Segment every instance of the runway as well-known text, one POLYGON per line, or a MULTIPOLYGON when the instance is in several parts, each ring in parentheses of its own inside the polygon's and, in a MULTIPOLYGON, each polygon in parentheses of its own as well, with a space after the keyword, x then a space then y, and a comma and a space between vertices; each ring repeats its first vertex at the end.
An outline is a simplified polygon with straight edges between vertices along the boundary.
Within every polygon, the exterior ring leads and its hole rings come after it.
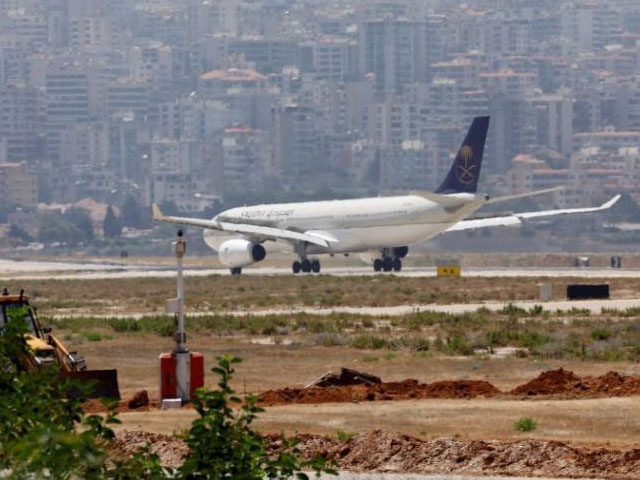
MULTIPOLYGON (((46 279, 77 280, 135 278, 167 278, 175 275, 175 270, 171 267, 143 264, 79 262, 28 261, 0 260, 0 280, 21 279, 46 279)), ((493 267, 489 268, 463 267, 462 277, 568 277, 591 278, 632 278, 640 276, 640 269, 634 268, 613 269, 609 268, 583 268, 493 267)), ((395 275, 403 277, 433 277, 437 274, 435 267, 408 267, 399 272, 374 272, 371 266, 351 266, 347 267, 329 267, 322 270, 321 275, 348 276, 395 275)), ((243 275, 292 275, 289 267, 251 267, 243 270, 243 275)), ((184 276, 230 275, 229 269, 223 268, 210 268, 186 267, 184 276)))

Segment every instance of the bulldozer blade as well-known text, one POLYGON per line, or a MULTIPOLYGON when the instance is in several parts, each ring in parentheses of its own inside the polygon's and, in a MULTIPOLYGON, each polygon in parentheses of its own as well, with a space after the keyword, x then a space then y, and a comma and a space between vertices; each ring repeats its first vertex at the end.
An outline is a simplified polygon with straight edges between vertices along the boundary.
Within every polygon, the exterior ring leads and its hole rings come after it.
POLYGON ((120 395, 117 374, 117 370, 112 369, 106 370, 90 370, 75 372, 70 372, 62 374, 62 378, 68 378, 89 386, 89 390, 87 394, 89 398, 100 398, 121 399, 120 395))

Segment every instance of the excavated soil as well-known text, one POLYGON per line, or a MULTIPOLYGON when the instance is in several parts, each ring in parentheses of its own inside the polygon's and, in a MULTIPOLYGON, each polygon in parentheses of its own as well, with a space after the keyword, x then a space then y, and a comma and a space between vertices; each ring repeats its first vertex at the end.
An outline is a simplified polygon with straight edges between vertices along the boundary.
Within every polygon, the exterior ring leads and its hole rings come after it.
POLYGON ((266 391, 259 396, 259 402, 263 405, 278 405, 298 403, 328 403, 355 402, 385 400, 423 399, 427 398, 454 399, 488 398, 498 396, 538 397, 547 396, 561 396, 573 398, 613 396, 625 396, 640 395, 640 377, 626 376, 616 372, 611 372, 599 377, 580 377, 570 371, 560 369, 544 372, 529 382, 519 386, 509 392, 502 392, 489 382, 478 380, 441 381, 422 384, 412 378, 399 382, 386 382, 370 385, 315 387, 302 389, 294 388, 286 388, 266 391))
MULTIPOLYGON (((545 397, 586 398, 626 396, 640 395, 640 377, 623 375, 612 371, 599 377, 580 377, 570 371, 561 369, 544 372, 534 379, 507 392, 503 392, 487 381, 475 380, 440 381, 429 383, 419 383, 415 378, 397 382, 384 382, 366 385, 343 385, 323 387, 297 388, 284 388, 276 390, 269 390, 259 395, 259 403, 264 406, 295 404, 335 403, 419 399, 470 399, 500 397, 545 397)), ((156 401, 150 401, 145 390, 136 393, 131 399, 119 402, 117 412, 136 411, 146 411, 159 406, 156 401)), ((107 410, 100 400, 91 399, 83 404, 84 413, 99 413, 107 410)))
MULTIPOLYGON (((467 441, 445 438, 426 441, 408 436, 380 431, 374 431, 342 442, 329 438, 311 435, 300 435, 298 447, 307 456, 321 455, 336 462, 340 469, 363 472, 374 471, 385 472, 434 474, 443 473, 464 473, 559 477, 640 478, 640 449, 622 451, 618 450, 574 448, 561 442, 529 440, 515 442, 495 441, 467 441)), ((278 440, 272 440, 273 447, 277 450, 278 440)))
POLYGON ((514 389, 509 393, 513 395, 539 396, 550 395, 581 396, 625 396, 640 395, 640 378, 633 376, 625 376, 617 372, 611 371, 599 377, 579 377, 572 372, 562 369, 544 372, 531 381, 514 389))
MULTIPOLYGON (((117 412, 138 411, 147 411, 158 406, 158 403, 150 401, 147 390, 142 390, 135 393, 130 399, 119 401, 116 410, 117 412)), ((100 399, 88 399, 83 403, 82 408, 85 414, 101 413, 108 410, 100 399)))
POLYGON ((117 434, 113 447, 114 452, 119 456, 126 457, 130 456, 142 448, 149 444, 152 452, 158 455, 165 466, 176 467, 182 463, 182 458, 190 451, 183 441, 167 435, 157 434, 141 431, 124 431, 117 434))
POLYGON ((286 388, 264 392, 259 397, 259 402, 264 405, 274 405, 296 403, 358 402, 363 401, 416 399, 427 398, 452 398, 463 399, 483 397, 492 397, 497 395, 501 392, 488 382, 476 380, 445 381, 423 384, 414 379, 409 379, 399 382, 387 382, 370 385, 315 387, 303 389, 286 388))
MULTIPOLYGON (((308 459, 318 454, 337 463, 338 469, 359 472, 381 472, 439 474, 477 474, 535 476, 579 478, 640 479, 640 449, 624 450, 575 448, 561 442, 551 441, 523 440, 514 442, 500 441, 466 441, 449 438, 442 438, 426 441, 404 435, 379 431, 375 431, 342 441, 318 435, 302 434, 297 436, 297 447, 308 459)), ((183 441, 169 436, 136 431, 125 431, 118 434, 114 447, 115 453, 126 457, 149 442, 152 451, 158 454, 165 465, 177 467, 188 450, 183 441)), ((283 448, 279 435, 267 436, 269 450, 276 452, 283 448)))

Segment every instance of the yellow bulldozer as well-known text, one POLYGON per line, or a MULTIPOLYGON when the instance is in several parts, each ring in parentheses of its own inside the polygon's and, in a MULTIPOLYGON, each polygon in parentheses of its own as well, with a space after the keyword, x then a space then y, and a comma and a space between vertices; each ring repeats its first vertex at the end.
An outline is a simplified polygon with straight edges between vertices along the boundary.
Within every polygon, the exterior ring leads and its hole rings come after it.
POLYGON ((2 335, 12 310, 22 316, 27 328, 25 337, 30 353, 22 360, 27 370, 32 371, 57 365, 60 373, 61 378, 71 378, 80 383, 87 385, 88 396, 92 398, 120 398, 117 375, 117 370, 113 369, 105 370, 87 370, 86 362, 83 356, 79 355, 74 351, 69 351, 60 340, 53 335, 51 327, 42 327, 37 315, 36 308, 30 305, 28 298, 22 290, 18 295, 10 295, 6 288, 0 294, 0 335, 2 335))

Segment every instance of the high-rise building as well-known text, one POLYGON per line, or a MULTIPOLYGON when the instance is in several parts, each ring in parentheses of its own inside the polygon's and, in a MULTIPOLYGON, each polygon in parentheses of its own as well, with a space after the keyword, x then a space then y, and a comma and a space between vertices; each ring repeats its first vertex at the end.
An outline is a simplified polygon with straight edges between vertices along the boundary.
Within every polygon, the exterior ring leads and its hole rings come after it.
POLYGON ((37 176, 32 173, 28 170, 26 162, 18 163, 0 163, 0 202, 4 205, 12 205, 31 209, 37 206, 38 199, 37 176))
POLYGON ((45 127, 45 116, 42 91, 23 85, 8 85, 0 88, 0 139, 4 147, 0 153, 0 161, 9 162, 17 162, 25 160, 31 165, 44 157, 45 127))
POLYGON ((423 74, 416 69, 417 62, 423 59, 417 58, 418 53, 416 37, 418 24, 410 20, 390 19, 383 19, 379 20, 367 20, 360 23, 359 28, 359 68, 362 75, 370 73, 375 74, 375 84, 378 91, 389 93, 402 93, 407 85, 413 82, 423 74))
POLYGON ((269 152, 267 139, 263 132, 240 126, 234 126, 224 130, 221 143, 222 173, 225 191, 230 189, 238 191, 259 189, 262 185, 264 171, 269 152))

